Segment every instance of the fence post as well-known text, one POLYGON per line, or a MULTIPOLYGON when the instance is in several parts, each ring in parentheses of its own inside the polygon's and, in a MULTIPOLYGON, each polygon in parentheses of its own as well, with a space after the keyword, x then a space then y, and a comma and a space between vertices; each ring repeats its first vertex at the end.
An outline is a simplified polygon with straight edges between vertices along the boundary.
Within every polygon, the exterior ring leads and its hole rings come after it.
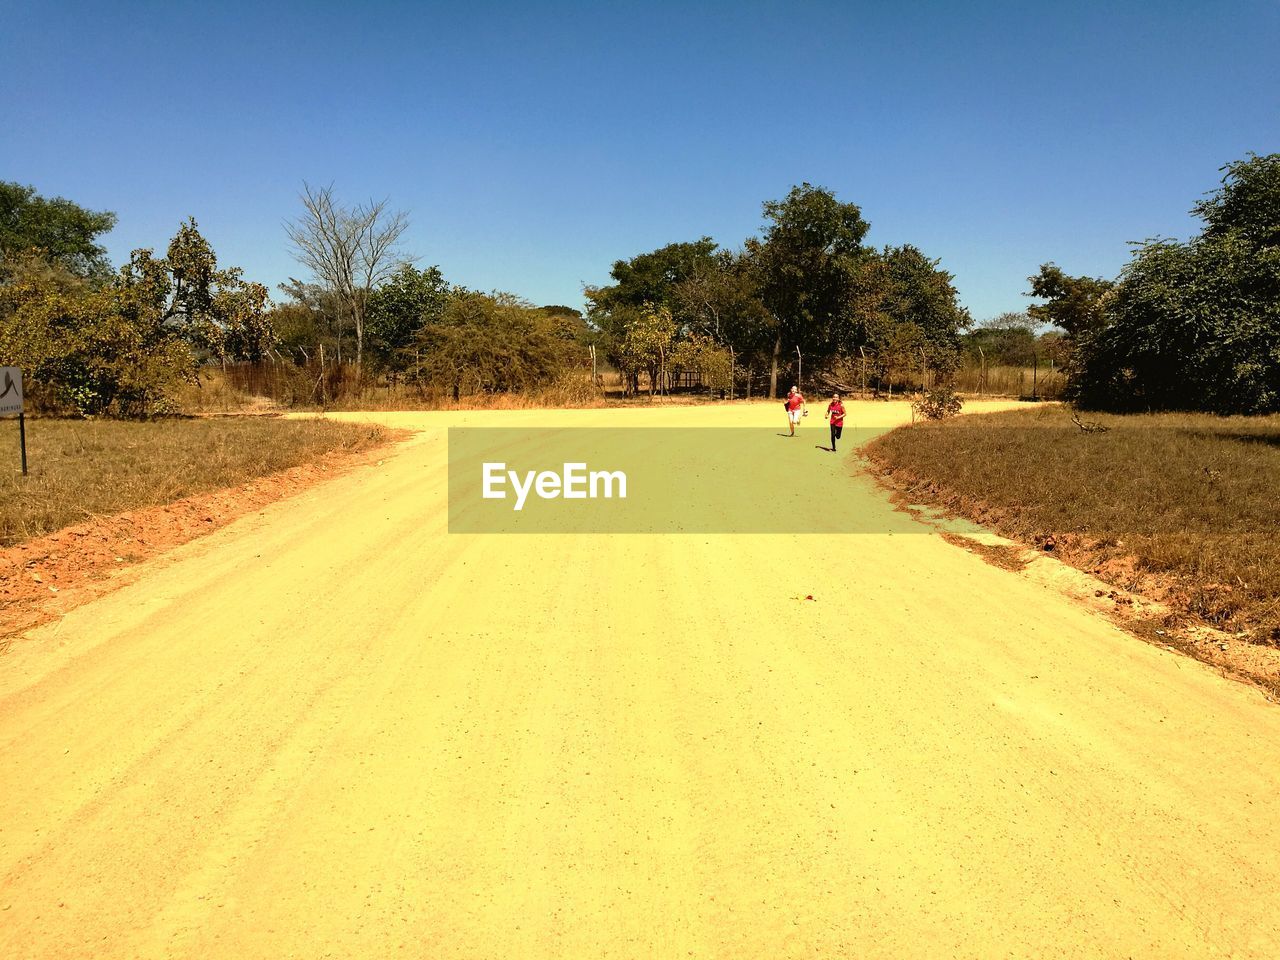
POLYGON ((319 346, 319 353, 320 373, 319 378, 322 408, 327 407, 327 386, 325 382, 326 372, 324 347, 322 343, 319 346))
POLYGON ((25 412, 20 410, 18 419, 20 439, 21 467, 21 472, 23 476, 28 476, 28 470, 27 451, 25 433, 25 412))

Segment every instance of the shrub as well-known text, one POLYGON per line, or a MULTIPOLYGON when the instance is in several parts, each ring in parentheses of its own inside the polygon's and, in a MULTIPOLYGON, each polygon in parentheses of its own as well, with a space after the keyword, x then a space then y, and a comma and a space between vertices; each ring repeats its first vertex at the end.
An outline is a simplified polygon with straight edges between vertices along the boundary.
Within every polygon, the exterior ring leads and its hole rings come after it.
POLYGON ((914 414, 924 420, 942 420, 959 413, 962 407, 962 401, 950 385, 941 385, 929 390, 926 390, 920 398, 913 402, 912 406, 914 414))

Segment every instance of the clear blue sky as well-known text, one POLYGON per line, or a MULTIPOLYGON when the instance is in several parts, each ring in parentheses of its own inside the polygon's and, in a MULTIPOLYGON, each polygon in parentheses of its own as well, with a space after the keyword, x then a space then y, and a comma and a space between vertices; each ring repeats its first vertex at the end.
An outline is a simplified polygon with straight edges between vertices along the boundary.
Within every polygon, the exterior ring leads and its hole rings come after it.
POLYGON ((136 246, 164 247, 181 219, 193 214, 221 258, 271 286, 300 271, 288 253, 281 221, 295 214, 301 182, 330 183, 348 200, 386 197, 412 214, 409 249, 457 283, 516 292, 537 302, 581 305, 582 283, 604 283, 613 260, 705 234, 733 247, 760 228, 760 203, 807 179, 862 207, 876 245, 913 242, 955 274, 962 300, 978 319, 1025 306, 1025 278, 1050 258, 1072 273, 1113 276, 1128 258, 1127 240, 1192 233, 1188 209, 1232 158, 1280 150, 1280 2, 1183 3, 520 3, 16 3, 0 0, 0 177, 120 214, 107 246, 118 263, 136 246))

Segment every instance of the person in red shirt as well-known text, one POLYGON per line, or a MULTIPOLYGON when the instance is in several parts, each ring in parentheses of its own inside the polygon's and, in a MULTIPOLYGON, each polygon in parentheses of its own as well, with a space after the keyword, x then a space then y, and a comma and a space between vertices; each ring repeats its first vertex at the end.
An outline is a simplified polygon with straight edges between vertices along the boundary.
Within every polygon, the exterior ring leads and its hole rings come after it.
POLYGON ((839 394, 835 393, 824 418, 829 420, 831 440, 830 451, 835 453, 837 440, 841 437, 843 424, 846 411, 839 394))
POLYGON ((789 392, 786 404, 790 432, 790 436, 795 436, 795 429, 802 416, 807 416, 807 408, 805 399, 797 386, 793 386, 789 392))

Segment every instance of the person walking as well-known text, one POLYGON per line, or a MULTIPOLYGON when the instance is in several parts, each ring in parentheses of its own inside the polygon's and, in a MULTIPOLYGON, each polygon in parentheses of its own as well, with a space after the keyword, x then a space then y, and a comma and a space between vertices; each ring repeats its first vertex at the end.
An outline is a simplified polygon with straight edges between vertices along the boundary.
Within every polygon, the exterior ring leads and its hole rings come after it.
POLYGON ((839 394, 835 393, 828 407, 825 417, 830 423, 830 452, 836 452, 837 440, 841 438, 843 425, 846 411, 839 394))
POLYGON ((793 386, 789 392, 787 400, 787 408, 790 436, 794 436, 796 427, 799 423, 802 416, 807 416, 807 406, 804 398, 797 386, 793 386))

